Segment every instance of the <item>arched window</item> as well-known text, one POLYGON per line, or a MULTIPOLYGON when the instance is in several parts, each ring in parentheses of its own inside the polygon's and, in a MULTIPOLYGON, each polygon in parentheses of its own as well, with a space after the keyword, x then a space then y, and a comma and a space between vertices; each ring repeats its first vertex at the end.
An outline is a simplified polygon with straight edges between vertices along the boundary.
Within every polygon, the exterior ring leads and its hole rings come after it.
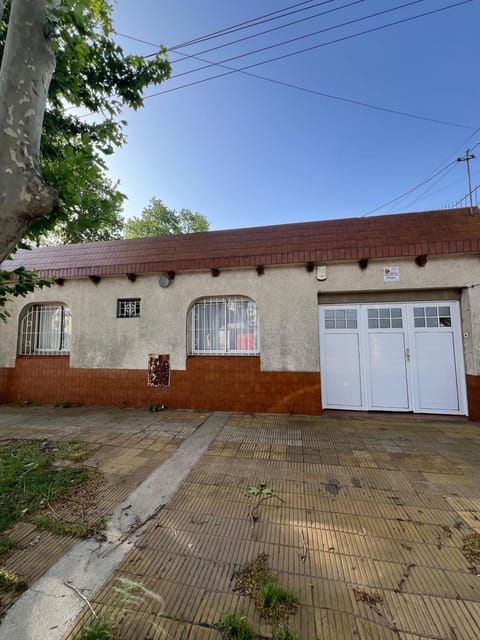
POLYGON ((255 301, 243 296, 229 296, 227 297, 208 297, 197 300, 193 305, 189 315, 190 353, 196 355, 246 355, 257 354, 259 350, 258 316, 255 301))
POLYGON ((18 355, 69 355, 71 345, 71 310, 62 303, 31 304, 22 311, 19 326, 19 334, 18 355))

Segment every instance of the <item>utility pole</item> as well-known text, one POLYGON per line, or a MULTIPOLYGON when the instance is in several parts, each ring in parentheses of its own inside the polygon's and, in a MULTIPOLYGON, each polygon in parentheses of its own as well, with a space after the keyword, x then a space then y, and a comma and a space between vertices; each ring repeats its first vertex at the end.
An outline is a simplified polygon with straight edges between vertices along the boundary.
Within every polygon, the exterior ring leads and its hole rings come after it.
POLYGON ((470 160, 475 159, 475 155, 471 154, 470 149, 467 149, 464 157, 457 158, 457 162, 466 162, 467 175, 468 181, 468 188, 470 203, 470 213, 473 217, 474 213, 473 209, 472 192, 471 183, 470 168, 469 164, 470 160))

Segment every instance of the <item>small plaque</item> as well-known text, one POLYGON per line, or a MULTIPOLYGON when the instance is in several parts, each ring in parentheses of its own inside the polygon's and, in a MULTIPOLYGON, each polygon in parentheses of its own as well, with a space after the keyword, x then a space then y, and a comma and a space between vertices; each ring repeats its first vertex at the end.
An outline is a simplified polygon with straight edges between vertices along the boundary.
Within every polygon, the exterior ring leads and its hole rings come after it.
POLYGON ((400 279, 400 268, 397 266, 389 266, 384 268, 384 282, 390 282, 399 281, 400 279))

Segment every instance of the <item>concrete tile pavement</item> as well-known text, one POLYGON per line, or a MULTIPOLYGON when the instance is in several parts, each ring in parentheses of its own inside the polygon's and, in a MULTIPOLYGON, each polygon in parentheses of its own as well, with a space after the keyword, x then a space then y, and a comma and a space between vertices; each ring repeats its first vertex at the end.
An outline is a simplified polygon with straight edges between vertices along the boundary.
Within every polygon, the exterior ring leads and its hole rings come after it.
MULTIPOLYGON (((472 573, 462 551, 463 537, 470 532, 480 503, 480 426, 458 420, 411 419, 405 417, 326 417, 233 415, 172 498, 93 600, 93 606, 116 621, 123 640, 167 638, 221 638, 216 626, 226 611, 246 617, 263 637, 270 637, 271 631, 248 598, 235 590, 234 572, 264 552, 281 585, 298 595, 301 609, 289 622, 303 640, 352 639, 456 640, 480 638, 480 578, 472 573), (272 497, 247 495, 248 487, 263 484, 272 489, 272 497), (137 599, 131 601, 122 595, 121 584, 137 585, 137 599), (141 621, 141 636, 134 621, 141 621)), ((86 610, 65 638, 71 640, 90 615, 86 610)))
MULTIPOLYGON (((234 571, 264 552, 281 585, 297 594, 301 608, 289 621, 302 640, 351 639, 454 640, 480 638, 480 578, 472 573, 462 551, 463 538, 480 522, 480 425, 457 420, 385 415, 370 416, 328 415, 321 417, 233 414, 162 511, 158 514, 97 593, 84 592, 97 612, 115 619, 121 640, 154 640, 162 638, 213 640, 221 637, 216 627, 223 613, 231 611, 247 617, 261 635, 269 638, 270 629, 249 599, 235 590, 234 571), (272 497, 247 495, 248 487, 263 484, 272 489, 272 497), (136 593, 133 599, 122 586, 127 584, 136 593)), ((160 431, 167 430, 160 416, 150 432, 140 433, 152 416, 115 410, 107 415, 97 409, 97 426, 79 409, 85 437, 101 437, 104 449, 95 450, 96 462, 122 478, 122 470, 130 465, 132 475, 149 465, 135 467, 138 457, 164 451, 160 431)), ((0 406, 0 437, 29 422, 15 412, 9 427, 0 406)), ((29 426, 43 435, 56 421, 61 430, 62 416, 49 422, 36 407, 37 422, 29 426)), ((71 640, 91 616, 86 608, 64 638, 71 640)), ((164 417, 174 425, 171 436, 184 418, 164 417)), ((67 429, 75 430, 75 419, 68 411, 67 429)))

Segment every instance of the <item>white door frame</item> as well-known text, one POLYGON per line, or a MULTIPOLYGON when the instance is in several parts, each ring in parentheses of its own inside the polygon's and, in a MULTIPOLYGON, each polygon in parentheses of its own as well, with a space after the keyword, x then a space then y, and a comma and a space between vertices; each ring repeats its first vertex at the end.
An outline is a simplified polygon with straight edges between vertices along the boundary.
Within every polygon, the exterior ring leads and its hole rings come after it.
POLYGON ((459 301, 452 300, 430 301, 365 303, 319 304, 320 364, 322 387, 322 408, 330 408, 356 410, 382 410, 372 407, 372 392, 369 350, 369 333, 376 332, 368 328, 367 315, 367 308, 402 308, 403 326, 400 330, 404 336, 407 362, 406 367, 406 379, 408 398, 408 407, 404 409, 393 408, 392 411, 412 411, 418 413, 430 413, 454 415, 468 415, 465 372, 463 350, 459 301), (435 329, 419 329, 414 326, 413 312, 414 306, 450 306, 457 389, 459 411, 422 409, 420 408, 417 368, 417 355, 415 349, 415 333, 419 331, 435 332, 435 329), (331 309, 355 309, 357 313, 357 327, 344 330, 335 330, 336 334, 357 334, 359 348, 359 380, 361 396, 361 405, 327 404, 327 390, 328 378, 326 356, 326 337, 330 330, 325 329, 325 317, 324 312, 326 308, 331 309))

